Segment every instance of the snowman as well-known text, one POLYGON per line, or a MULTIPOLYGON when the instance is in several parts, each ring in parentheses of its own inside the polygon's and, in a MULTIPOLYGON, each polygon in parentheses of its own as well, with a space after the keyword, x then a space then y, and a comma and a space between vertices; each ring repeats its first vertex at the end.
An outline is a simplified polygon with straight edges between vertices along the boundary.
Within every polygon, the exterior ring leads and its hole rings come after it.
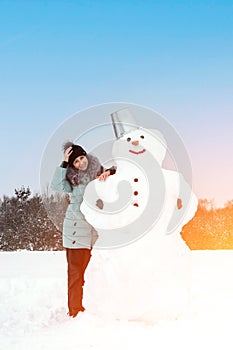
POLYGON ((111 116, 116 139, 113 145, 112 154, 116 167, 116 174, 109 177, 104 183, 97 180, 90 182, 86 188, 81 210, 87 221, 100 233, 97 246, 105 250, 93 249, 91 261, 86 271, 86 280, 84 298, 86 307, 91 312, 104 316, 130 320, 154 321, 158 319, 178 317, 187 305, 189 298, 191 273, 190 268, 191 258, 189 249, 180 235, 180 230, 193 216, 197 208, 197 199, 181 173, 161 168, 166 154, 166 142, 161 132, 157 130, 151 130, 138 126, 128 109, 113 112, 111 116))

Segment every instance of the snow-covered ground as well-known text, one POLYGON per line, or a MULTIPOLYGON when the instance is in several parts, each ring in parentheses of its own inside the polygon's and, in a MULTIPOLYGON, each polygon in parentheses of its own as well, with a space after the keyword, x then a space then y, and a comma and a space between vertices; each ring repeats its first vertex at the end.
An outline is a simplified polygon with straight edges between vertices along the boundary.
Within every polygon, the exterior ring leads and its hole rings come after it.
POLYGON ((162 320, 152 324, 108 319, 91 314, 87 311, 79 315, 74 319, 67 318, 66 295, 66 267, 65 252, 33 252, 21 251, 17 252, 0 252, 0 350, 17 349, 49 350, 90 349, 107 350, 134 349, 159 350, 175 348, 180 350, 187 349, 204 349, 208 348, 221 349, 233 349, 232 329, 233 309, 233 251, 192 251, 192 290, 190 303, 182 316, 175 320, 162 320))

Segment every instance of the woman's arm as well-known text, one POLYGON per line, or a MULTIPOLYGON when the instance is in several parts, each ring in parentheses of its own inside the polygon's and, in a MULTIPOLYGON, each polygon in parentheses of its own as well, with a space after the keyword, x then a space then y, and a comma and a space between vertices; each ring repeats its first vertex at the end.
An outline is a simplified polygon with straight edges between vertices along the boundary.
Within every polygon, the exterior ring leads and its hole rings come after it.
POLYGON ((105 167, 101 166, 101 174, 98 176, 97 177, 100 181, 104 181, 106 180, 108 176, 113 175, 116 173, 116 169, 118 169, 114 166, 111 167, 111 168, 104 170, 104 168, 105 167))
POLYGON ((67 193, 71 193, 72 191, 72 187, 69 182, 66 178, 66 174, 68 163, 69 156, 72 152, 72 147, 70 147, 65 151, 64 156, 64 160, 61 165, 60 167, 56 167, 52 180, 50 185, 51 189, 57 192, 67 193))
POLYGON ((51 189, 57 192, 67 193, 71 193, 72 192, 72 188, 69 182, 66 178, 66 170, 67 170, 63 165, 64 162, 63 162, 60 167, 56 167, 52 180, 50 185, 51 189))
POLYGON ((116 166, 112 166, 112 167, 105 170, 106 171, 104 172, 109 171, 109 175, 114 175, 116 173, 117 167, 116 166))

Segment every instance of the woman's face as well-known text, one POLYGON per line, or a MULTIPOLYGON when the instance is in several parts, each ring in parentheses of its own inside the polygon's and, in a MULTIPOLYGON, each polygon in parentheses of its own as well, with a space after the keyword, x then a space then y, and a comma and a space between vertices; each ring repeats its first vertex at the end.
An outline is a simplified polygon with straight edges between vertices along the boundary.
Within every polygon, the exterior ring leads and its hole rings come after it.
POLYGON ((88 160, 86 156, 83 155, 78 157, 74 160, 73 165, 75 168, 83 171, 87 169, 88 164, 88 160))

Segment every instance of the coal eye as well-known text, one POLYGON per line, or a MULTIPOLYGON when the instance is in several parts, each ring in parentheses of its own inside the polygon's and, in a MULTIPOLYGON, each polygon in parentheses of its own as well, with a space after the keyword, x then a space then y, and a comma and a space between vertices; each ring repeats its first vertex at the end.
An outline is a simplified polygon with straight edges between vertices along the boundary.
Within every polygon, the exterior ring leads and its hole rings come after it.
POLYGON ((128 136, 127 141, 130 142, 131 140, 130 136, 129 138, 128 136))
POLYGON ((145 136, 141 135, 140 138, 144 139, 144 137, 145 136))

